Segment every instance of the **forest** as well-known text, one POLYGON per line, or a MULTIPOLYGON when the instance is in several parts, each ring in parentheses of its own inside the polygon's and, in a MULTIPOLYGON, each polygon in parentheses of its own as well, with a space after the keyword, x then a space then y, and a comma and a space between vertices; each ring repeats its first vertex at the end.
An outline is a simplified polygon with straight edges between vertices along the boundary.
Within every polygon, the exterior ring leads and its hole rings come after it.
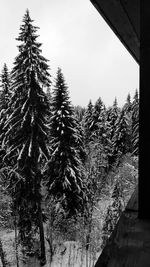
POLYGON ((106 107, 100 95, 94 104, 90 99, 87 107, 73 106, 70 100, 68 87, 62 69, 58 68, 54 83, 51 78, 49 62, 42 54, 42 44, 38 42, 38 27, 34 26, 34 22, 31 18, 28 10, 26 10, 17 40, 18 53, 14 61, 12 70, 9 70, 5 62, 0 77, 0 267, 22 267, 43 266, 60 267, 93 267, 108 239, 137 184, 138 174, 139 105, 139 97, 137 89, 132 100, 129 93, 123 106, 119 107, 115 96, 111 107, 106 107))

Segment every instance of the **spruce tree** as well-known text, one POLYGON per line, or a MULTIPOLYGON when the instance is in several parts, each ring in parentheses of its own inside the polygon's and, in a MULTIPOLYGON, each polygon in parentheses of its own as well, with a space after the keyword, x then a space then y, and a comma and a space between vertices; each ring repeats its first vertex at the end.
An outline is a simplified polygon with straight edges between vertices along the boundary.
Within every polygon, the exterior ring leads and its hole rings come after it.
POLYGON ((8 108, 9 103, 11 96, 10 83, 11 85, 10 79, 10 75, 6 64, 5 63, 2 70, 1 79, 1 83, 0 88, 1 86, 0 95, 0 167, 2 167, 3 166, 2 159, 5 153, 5 149, 4 146, 2 146, 4 135, 5 137, 4 125, 7 120, 8 116, 9 115, 7 110, 8 108))
POLYGON ((28 84, 30 78, 30 74, 32 70, 36 73, 36 78, 39 84, 42 88, 46 87, 45 88, 49 87, 50 83, 50 75, 48 71, 49 69, 48 63, 47 65, 48 60, 41 55, 42 50, 41 49, 41 43, 37 42, 38 34, 37 36, 37 31, 39 28, 33 25, 33 21, 30 17, 29 12, 29 10, 27 9, 23 19, 23 23, 20 28, 20 30, 19 37, 15 39, 22 43, 18 46, 19 54, 15 59, 14 66, 14 67, 12 71, 13 86, 14 89, 18 88, 18 94, 20 91, 22 95, 22 86, 25 86, 25 84, 28 84))
MULTIPOLYGON (((6 62, 3 67, 2 72, 0 76, 1 80, 1 83, 0 88, 1 86, 0 95, 0 111, 5 110, 3 111, 7 110, 9 101, 11 96, 10 85, 10 76, 7 65, 6 66, 6 62)), ((5 115, 4 113, 3 115, 5 115)))
POLYGON ((91 99, 88 104, 87 108, 84 115, 83 122, 84 129, 85 135, 85 140, 86 144, 88 144, 91 138, 91 132, 92 134, 91 127, 92 123, 93 109, 93 105, 91 99))
POLYGON ((2 71, 2 73, 0 77, 1 79, 1 83, 0 88, 1 86, 0 95, 0 124, 1 132, 3 127, 4 126, 4 122, 6 121, 8 116, 7 112, 8 106, 10 99, 11 95, 10 86, 10 75, 6 64, 4 64, 2 71))
POLYGON ((92 117, 91 128, 92 133, 94 133, 98 128, 98 124, 100 116, 101 111, 104 109, 104 105, 101 98, 99 97, 94 106, 92 117))
POLYGON ((79 157, 83 164, 83 166, 85 162, 87 157, 86 152, 85 138, 85 134, 84 129, 82 125, 82 121, 81 123, 77 118, 76 120, 76 116, 75 115, 76 127, 78 133, 77 137, 76 148, 78 151, 79 157))
POLYGON ((131 97, 129 93, 127 96, 126 102, 123 108, 126 110, 126 113, 131 113, 132 109, 131 97))
POLYGON ((50 84, 47 61, 41 54, 40 44, 36 40, 38 36, 37 33, 37 27, 32 25, 33 21, 30 17, 28 9, 23 19, 23 23, 20 28, 20 33, 17 39, 22 43, 18 46, 19 54, 15 60, 12 72, 12 85, 13 95, 9 104, 9 108, 12 112, 4 128, 7 129, 4 142, 7 147, 7 154, 5 158, 13 168, 16 171, 11 173, 10 184, 11 192, 13 199, 13 206, 18 215, 18 226, 22 244, 30 244, 32 239, 31 231, 39 229, 41 249, 41 264, 45 262, 45 246, 44 241, 43 218, 41 207, 41 202, 42 198, 41 193, 41 185, 42 177, 40 165, 42 157, 47 159, 49 156, 49 151, 47 145, 48 140, 47 139, 48 130, 46 117, 49 113, 49 104, 46 96, 43 90, 44 86, 46 89, 50 84))
POLYGON ((108 121, 107 120, 107 115, 105 106, 104 105, 101 107, 101 111, 99 115, 97 125, 96 123, 97 129, 98 130, 95 130, 92 136, 93 142, 92 142, 95 147, 95 149, 98 149, 99 153, 99 159, 97 159, 99 163, 99 167, 101 171, 104 175, 105 172, 107 172, 109 165, 109 158, 111 154, 111 147, 110 130, 110 126, 108 121))
POLYGON ((74 108, 75 114, 76 119, 81 123, 82 123, 85 111, 85 108, 82 107, 78 105, 79 106, 75 106, 74 108))
POLYGON ((130 147, 131 137, 130 132, 129 121, 124 109, 122 109, 122 110, 119 117, 118 118, 115 125, 116 131, 113 137, 112 142, 112 161, 115 162, 119 163, 122 156, 129 152, 130 152, 130 147))
POLYGON ((107 110, 107 120, 110 126, 110 139, 112 140, 115 133, 116 131, 116 127, 115 129, 117 119, 118 119, 119 114, 119 110, 117 100, 117 99, 116 97, 113 103, 112 107, 107 110))
POLYGON ((130 94, 128 94, 125 105, 123 107, 126 118, 128 126, 128 136, 130 136, 130 138, 128 138, 128 152, 132 152, 133 148, 131 147, 133 146, 132 141, 132 137, 131 139, 132 133, 132 106, 130 94))
POLYGON ((78 211, 82 211, 84 199, 85 199, 84 194, 82 167, 81 161, 79 157, 79 150, 77 144, 79 137, 79 133, 77 129, 76 124, 74 117, 74 113, 73 108, 69 100, 68 91, 61 69, 59 68, 57 72, 57 76, 55 82, 55 86, 53 91, 52 102, 52 115, 50 123, 51 139, 51 157, 45 169, 45 174, 48 180, 47 184, 48 188, 49 196, 53 196, 57 202, 59 202, 63 209, 70 215, 74 215, 78 211))

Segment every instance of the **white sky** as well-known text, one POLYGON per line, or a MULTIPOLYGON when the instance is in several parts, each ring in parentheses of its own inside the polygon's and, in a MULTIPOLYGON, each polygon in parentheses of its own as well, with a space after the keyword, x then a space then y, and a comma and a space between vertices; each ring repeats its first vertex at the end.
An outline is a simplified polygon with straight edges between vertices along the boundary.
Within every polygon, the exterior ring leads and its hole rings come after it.
POLYGON ((0 0, 0 34, 1 38, 0 45, 0 71, 5 63, 11 68, 15 58, 18 54, 17 46, 19 42, 15 40, 18 36, 20 26, 26 9, 29 9, 31 18, 34 20, 34 25, 40 27, 38 33, 40 36, 38 41, 42 43, 42 55, 50 60, 51 74, 54 78, 58 67, 61 67, 69 88, 71 100, 74 105, 86 106, 91 98, 93 104, 100 96, 107 106, 112 105, 115 95, 121 107, 124 103, 129 92, 133 98, 136 88, 139 88, 139 68, 137 64, 112 31, 101 17, 89 0, 0 0))

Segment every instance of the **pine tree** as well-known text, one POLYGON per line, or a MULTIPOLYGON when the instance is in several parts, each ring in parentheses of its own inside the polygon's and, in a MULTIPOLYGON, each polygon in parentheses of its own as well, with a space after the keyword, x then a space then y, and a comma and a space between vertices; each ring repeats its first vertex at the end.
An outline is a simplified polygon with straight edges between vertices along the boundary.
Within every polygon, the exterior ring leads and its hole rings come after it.
POLYGON ((79 132, 77 130, 76 123, 74 118, 73 109, 69 100, 68 92, 62 72, 60 68, 58 68, 52 100, 52 115, 50 123, 51 137, 51 157, 47 165, 45 170, 45 174, 48 179, 48 186, 49 196, 53 196, 55 200, 59 202, 65 211, 72 215, 76 213, 76 211, 82 211, 83 207, 84 198, 84 192, 82 170, 82 165, 79 156, 79 149, 77 148, 77 144, 79 136, 79 132))
POLYGON ((138 91, 136 90, 133 101, 132 106, 132 137, 133 149, 132 153, 137 156, 138 155, 139 147, 139 100, 138 91))
POLYGON ((45 263, 45 250, 43 224, 43 217, 41 207, 41 186, 42 176, 40 168, 41 161, 41 157, 49 158, 49 151, 47 145, 48 140, 47 139, 48 129, 46 123, 46 117, 49 113, 49 104, 46 96, 42 88, 50 86, 50 82, 47 61, 41 54, 40 44, 36 41, 38 36, 36 35, 37 27, 33 26, 28 10, 27 10, 23 19, 23 24, 20 28, 19 38, 16 39, 22 43, 18 46, 19 50, 19 55, 15 58, 14 67, 12 71, 12 83, 13 95, 9 104, 9 107, 12 111, 5 126, 7 130, 4 141, 7 148, 7 154, 5 158, 16 172, 12 172, 10 179, 10 186, 13 202, 14 211, 18 213, 18 227, 22 243, 29 245, 32 238, 31 232, 39 228, 41 248, 41 262, 45 263))

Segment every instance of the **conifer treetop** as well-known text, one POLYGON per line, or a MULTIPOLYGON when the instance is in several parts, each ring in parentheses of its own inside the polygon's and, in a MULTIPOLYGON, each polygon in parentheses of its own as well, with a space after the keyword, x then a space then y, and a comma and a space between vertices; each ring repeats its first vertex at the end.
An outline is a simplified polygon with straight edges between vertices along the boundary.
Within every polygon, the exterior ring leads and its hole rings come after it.
POLYGON ((22 84, 29 83, 29 78, 33 70, 36 78, 39 84, 43 87, 48 87, 51 85, 50 76, 49 71, 48 73, 49 67, 47 63, 49 61, 44 57, 41 54, 42 50, 41 49, 41 43, 37 42, 38 34, 37 36, 37 31, 39 28, 33 25, 33 21, 30 17, 29 10, 27 9, 25 14, 23 18, 23 22, 21 26, 20 25, 20 30, 18 38, 15 39, 22 43, 18 45, 19 55, 15 58, 14 67, 12 71, 13 87, 15 89, 21 86, 22 84))
POLYGON ((10 99, 11 94, 10 87, 10 76, 7 65, 6 64, 5 62, 2 70, 2 74, 0 75, 1 81, 1 83, 0 88, 1 86, 0 93, 0 110, 6 110, 8 106, 8 103, 10 99))
POLYGON ((1 84, 0 87, 2 87, 2 91, 3 90, 7 92, 8 92, 8 88, 10 85, 10 81, 8 68, 6 64, 5 62, 2 70, 2 74, 0 76, 1 80, 1 84))
POLYGON ((118 102, 116 96, 115 99, 113 103, 113 107, 117 107, 118 106, 118 102))
POLYGON ((133 101, 137 103, 139 103, 139 94, 137 89, 136 88, 135 94, 133 98, 133 101))

